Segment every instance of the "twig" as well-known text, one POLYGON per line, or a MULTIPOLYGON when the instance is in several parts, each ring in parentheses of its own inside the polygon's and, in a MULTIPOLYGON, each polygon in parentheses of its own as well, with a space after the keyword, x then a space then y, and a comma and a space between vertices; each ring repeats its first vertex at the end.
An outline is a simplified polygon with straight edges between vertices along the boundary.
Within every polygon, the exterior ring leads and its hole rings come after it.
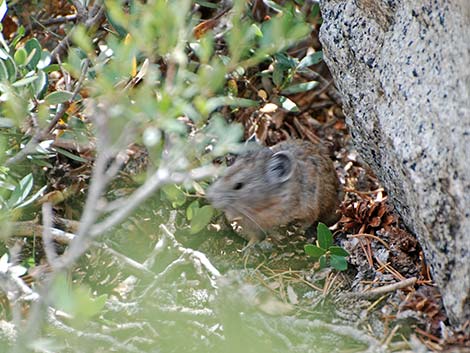
MULTIPOLYGON (((87 17, 87 19, 84 23, 85 29, 89 30, 93 28, 99 24, 104 18, 105 10, 103 4, 102 6, 102 1, 97 1, 92 9, 94 11, 88 11, 86 15, 80 14, 78 15, 82 18, 87 17), (99 9, 94 8, 99 3, 99 9)), ((52 52, 51 55, 53 63, 57 62, 57 58, 63 55, 67 48, 69 44, 74 31, 73 30, 70 32, 63 38, 52 52)))
POLYGON ((364 195, 375 194, 379 192, 383 192, 385 190, 382 188, 378 188, 374 190, 368 191, 360 191, 353 188, 345 188, 343 189, 345 192, 356 193, 354 194, 364 195))
MULTIPOLYGON (((44 233, 44 227, 38 224, 34 221, 25 221, 21 222, 12 222, 12 231, 11 236, 31 237, 40 236, 44 233)), ((55 228, 50 228, 50 234, 53 239, 60 244, 64 245, 68 245, 72 241, 76 234, 69 233, 55 228)))
POLYGON ((368 350, 361 351, 364 353, 377 353, 386 352, 385 348, 378 340, 351 326, 332 324, 327 323, 320 320, 315 320, 299 319, 292 317, 287 317, 283 319, 289 328, 296 331, 303 332, 308 334, 309 330, 315 330, 324 329, 344 337, 348 337, 354 340, 365 344, 369 346, 368 350))
POLYGON ((390 346, 389 345, 394 337, 396 333, 401 327, 400 325, 395 325, 387 337, 383 337, 385 338, 382 340, 383 345, 388 346, 390 346))
POLYGON ((39 294, 26 285, 24 281, 20 278, 15 276, 9 270, 5 272, 0 272, 0 286, 9 296, 10 301, 37 301, 39 298, 39 294), (10 297, 12 294, 13 293, 13 297, 10 297))
MULTIPOLYGON (((40 22, 40 25, 48 27, 46 26, 48 26, 65 23, 68 22, 72 22, 76 21, 78 17, 77 14, 72 14, 70 15, 62 16, 48 19, 43 21, 44 22, 40 22)), ((33 28, 34 30, 34 25, 33 28)))
POLYGON ((384 245, 386 249, 390 249, 389 245, 382 239, 374 235, 366 233, 360 233, 356 234, 349 234, 348 233, 347 238, 355 238, 368 237, 378 241, 384 245))
MULTIPOLYGON (((220 272, 215 268, 206 256, 206 255, 198 251, 190 249, 184 248, 180 244, 177 248, 185 254, 189 254, 192 259, 198 261, 215 279, 221 276, 220 272)), ((160 227, 170 239, 176 240, 174 236, 163 223, 160 227)))
POLYGON ((128 269, 132 270, 130 272, 138 277, 153 277, 156 275, 147 268, 147 267, 132 259, 107 246, 106 244, 102 243, 97 243, 93 243, 98 246, 105 251, 120 261, 120 263, 125 265, 128 269))
POLYGON ((40 20, 41 16, 36 17, 32 16, 31 18, 32 22, 28 27, 25 32, 25 37, 28 37, 32 31, 39 28, 60 40, 62 37, 51 30, 47 29, 48 26, 59 25, 63 23, 70 22, 74 22, 77 18, 76 14, 71 14, 73 15, 62 16, 45 20, 42 23, 40 20))
POLYGON ((34 152, 37 146, 41 141, 45 139, 54 128, 58 122, 64 115, 70 105, 74 100, 78 94, 82 86, 84 80, 88 71, 88 60, 85 60, 80 77, 77 83, 70 99, 66 102, 58 106, 58 108, 54 117, 50 122, 47 127, 37 132, 26 145, 21 151, 14 156, 8 159, 5 164, 6 166, 13 165, 21 161, 25 158, 30 154, 34 152))
MULTIPOLYGON (((49 230, 46 232, 47 227, 42 225, 37 224, 33 221, 27 221, 25 222, 16 222, 12 223, 13 233, 10 235, 15 236, 29 237, 40 236, 44 237, 44 235, 49 233, 50 239, 67 246, 76 236, 75 234, 66 232, 55 228, 49 227, 49 230)), ((133 275, 140 278, 147 277, 147 278, 156 276, 155 274, 149 270, 149 268, 107 246, 107 245, 103 243, 93 242, 92 244, 117 259, 120 264, 133 275)), ((54 264, 51 261, 50 256, 56 260, 57 256, 50 255, 47 249, 46 251, 50 265, 54 268, 54 264)), ((55 254, 52 242, 51 244, 45 246, 51 247, 50 251, 55 254)))
POLYGON ((373 263, 372 255, 370 251, 367 250, 370 250, 370 246, 367 247, 363 244, 369 245, 370 243, 366 237, 364 241, 362 241, 362 238, 359 238, 359 244, 361 247, 367 260, 370 267, 372 268, 374 264, 373 263))
POLYGON ((376 288, 363 292, 353 292, 344 294, 347 297, 351 297, 367 299, 372 299, 378 297, 387 293, 391 292, 411 286, 412 286, 416 283, 417 279, 416 277, 412 277, 395 283, 376 288))
POLYGON ((57 254, 54 247, 52 233, 51 235, 52 223, 52 207, 51 203, 47 202, 42 205, 42 216, 44 225, 42 235, 44 246, 45 251, 48 262, 54 269, 56 261, 57 257, 57 254))
POLYGON ((87 339, 92 340, 96 342, 105 343, 117 350, 121 351, 130 352, 135 352, 137 353, 141 351, 128 342, 123 344, 111 336, 106 335, 99 333, 91 333, 83 331, 78 330, 69 326, 68 326, 58 319, 57 318, 53 309, 49 309, 47 317, 48 321, 54 328, 63 332, 71 335, 76 338, 79 337, 82 339, 87 339))
POLYGON ((144 262, 143 265, 147 268, 149 269, 153 267, 155 263, 157 256, 163 252, 164 252, 167 245, 168 244, 167 237, 160 237, 154 248, 147 258, 144 262))
POLYGON ((374 255, 375 258, 378 264, 392 274, 397 280, 401 281, 405 279, 405 277, 398 271, 391 266, 390 265, 389 263, 384 263, 377 257, 379 256, 374 255))
POLYGON ((86 8, 82 3, 80 0, 72 0, 72 3, 75 8, 76 8, 77 12, 78 19, 80 22, 84 21, 88 14, 88 12, 86 8))
POLYGON ((176 184, 191 180, 197 180, 206 178, 213 175, 216 171, 216 168, 212 166, 206 166, 204 167, 197 168, 185 173, 172 173, 166 168, 162 167, 158 170, 140 187, 127 199, 127 201, 122 208, 118 209, 100 223, 96 224, 90 231, 90 236, 95 237, 100 235, 111 228, 120 223, 140 204, 148 198, 158 189, 165 184, 172 183, 176 184))

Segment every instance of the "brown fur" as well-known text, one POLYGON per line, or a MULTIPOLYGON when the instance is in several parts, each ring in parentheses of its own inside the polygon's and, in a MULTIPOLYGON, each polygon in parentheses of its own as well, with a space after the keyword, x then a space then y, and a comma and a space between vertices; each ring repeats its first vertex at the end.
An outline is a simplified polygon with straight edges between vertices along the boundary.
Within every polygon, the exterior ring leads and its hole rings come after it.
POLYGON ((306 227, 318 221, 331 225, 336 222, 338 218, 336 210, 342 197, 342 193, 334 166, 323 146, 300 140, 289 140, 281 143, 270 148, 262 147, 239 157, 208 190, 207 197, 215 207, 223 210, 229 220, 237 220, 243 227, 247 240, 252 244, 262 240, 265 234, 265 230, 294 221, 298 221, 306 227), (269 174, 269 166, 273 165, 273 158, 277 152, 281 152, 284 163, 269 174), (283 173, 291 172, 283 178, 283 173))

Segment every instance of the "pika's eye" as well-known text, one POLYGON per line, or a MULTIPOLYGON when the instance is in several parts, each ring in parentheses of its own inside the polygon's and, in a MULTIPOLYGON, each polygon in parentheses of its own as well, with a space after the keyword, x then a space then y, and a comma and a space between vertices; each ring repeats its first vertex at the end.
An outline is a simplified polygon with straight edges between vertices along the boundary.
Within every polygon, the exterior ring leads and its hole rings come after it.
POLYGON ((243 188, 244 184, 242 183, 236 183, 233 188, 235 190, 239 190, 243 188))

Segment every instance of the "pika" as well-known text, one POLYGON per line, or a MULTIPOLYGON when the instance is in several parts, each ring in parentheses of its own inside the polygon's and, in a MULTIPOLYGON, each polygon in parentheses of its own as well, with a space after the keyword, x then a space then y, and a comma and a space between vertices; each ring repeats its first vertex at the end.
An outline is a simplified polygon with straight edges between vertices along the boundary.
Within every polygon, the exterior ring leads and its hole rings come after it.
POLYGON ((270 147, 260 147, 239 156, 236 160, 207 190, 207 197, 214 207, 223 211, 229 221, 237 221, 243 228, 243 236, 248 242, 248 247, 259 242, 265 238, 266 230, 295 221, 299 223, 305 228, 319 221, 323 222, 328 225, 334 224, 339 218, 336 212, 342 197, 342 190, 333 163, 324 147, 302 140, 289 140, 270 147))

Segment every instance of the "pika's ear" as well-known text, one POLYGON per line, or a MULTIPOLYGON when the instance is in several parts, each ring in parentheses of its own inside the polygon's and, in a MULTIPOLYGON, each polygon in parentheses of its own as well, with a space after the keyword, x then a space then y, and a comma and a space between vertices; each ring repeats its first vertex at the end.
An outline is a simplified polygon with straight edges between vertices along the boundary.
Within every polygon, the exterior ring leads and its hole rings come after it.
POLYGON ((295 167, 295 160, 293 156, 290 152, 286 151, 281 151, 273 154, 270 158, 267 164, 267 175, 268 181, 273 182, 284 182, 290 179, 294 171, 295 167))

